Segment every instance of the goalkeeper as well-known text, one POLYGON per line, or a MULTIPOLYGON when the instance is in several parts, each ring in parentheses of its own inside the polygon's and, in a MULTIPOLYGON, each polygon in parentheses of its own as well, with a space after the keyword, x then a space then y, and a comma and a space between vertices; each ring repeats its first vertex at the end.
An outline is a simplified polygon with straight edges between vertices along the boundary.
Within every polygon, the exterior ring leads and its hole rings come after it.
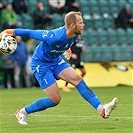
POLYGON ((77 90, 82 97, 95 108, 102 117, 105 118, 109 117, 110 113, 115 107, 117 102, 117 98, 114 98, 110 103, 106 104, 103 105, 100 101, 96 95, 86 84, 81 76, 77 74, 75 70, 71 67, 62 59, 61 55, 65 52, 65 57, 70 58, 70 51, 67 51, 72 45, 77 38, 82 32, 85 26, 83 21, 81 12, 70 12, 66 14, 65 19, 65 26, 61 27, 51 30, 41 30, 19 29, 8 29, 4 30, 1 34, 1 37, 4 37, 6 35, 27 36, 27 37, 36 39, 41 41, 34 52, 34 53, 31 60, 31 69, 33 73, 38 81, 40 86, 43 91, 47 96, 48 97, 38 99, 32 103, 28 105, 17 111, 16 111, 15 115, 17 119, 20 124, 24 125, 28 124, 27 121, 27 116, 32 113, 40 111, 45 110, 48 108, 56 106, 60 103, 61 99, 61 97, 56 80, 57 79, 61 79, 65 81, 70 83, 77 88, 77 90))

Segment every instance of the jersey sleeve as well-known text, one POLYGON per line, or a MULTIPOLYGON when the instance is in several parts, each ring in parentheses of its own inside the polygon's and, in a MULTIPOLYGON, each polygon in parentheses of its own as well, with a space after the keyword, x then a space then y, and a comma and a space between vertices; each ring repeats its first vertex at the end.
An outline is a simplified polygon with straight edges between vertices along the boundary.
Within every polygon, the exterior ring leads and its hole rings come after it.
POLYGON ((49 39, 50 39, 51 33, 51 31, 45 30, 36 30, 22 29, 15 29, 15 35, 20 36, 27 36, 27 37, 42 41, 49 39))

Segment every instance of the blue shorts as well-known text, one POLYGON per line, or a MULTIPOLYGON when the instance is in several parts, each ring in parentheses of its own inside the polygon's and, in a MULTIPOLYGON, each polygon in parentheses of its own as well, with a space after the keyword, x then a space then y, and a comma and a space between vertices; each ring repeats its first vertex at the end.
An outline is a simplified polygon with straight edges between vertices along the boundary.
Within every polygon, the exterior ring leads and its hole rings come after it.
POLYGON ((56 82, 57 77, 60 72, 66 68, 70 67, 71 66, 67 63, 61 58, 57 61, 59 62, 54 63, 50 62, 38 64, 37 62, 31 63, 31 69, 39 84, 42 89, 44 89, 50 86, 54 83, 56 82))

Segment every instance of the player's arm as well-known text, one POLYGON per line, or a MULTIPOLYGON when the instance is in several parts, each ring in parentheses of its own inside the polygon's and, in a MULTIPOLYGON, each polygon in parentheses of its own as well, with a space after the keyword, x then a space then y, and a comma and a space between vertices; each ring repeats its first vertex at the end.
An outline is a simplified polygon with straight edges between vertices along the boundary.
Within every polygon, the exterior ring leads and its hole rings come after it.
POLYGON ((2 36, 10 35, 13 36, 26 36, 30 38, 36 39, 41 41, 45 40, 46 36, 46 32, 47 33, 49 32, 45 30, 37 30, 23 29, 8 29, 4 30, 4 31, 0 33, 0 39, 2 39, 2 36))
POLYGON ((8 29, 4 30, 1 34, 5 34, 9 35, 14 36, 14 29, 8 29))
POLYGON ((0 42, 2 39, 3 38, 7 35, 15 36, 14 35, 14 29, 8 29, 4 30, 4 31, 0 33, 0 42))

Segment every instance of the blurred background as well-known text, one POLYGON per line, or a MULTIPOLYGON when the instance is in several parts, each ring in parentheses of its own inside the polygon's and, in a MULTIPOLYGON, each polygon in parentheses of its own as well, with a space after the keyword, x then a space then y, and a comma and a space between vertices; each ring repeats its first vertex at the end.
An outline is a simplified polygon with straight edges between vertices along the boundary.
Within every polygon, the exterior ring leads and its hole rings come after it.
MULTIPOLYGON (((101 65, 107 72, 111 68, 117 68, 122 71, 128 71, 130 68, 130 73, 126 79, 132 83, 127 84, 133 86, 132 75, 133 75, 132 71, 133 67, 132 61, 133 63, 133 0, 39 0, 41 1, 35 0, 0 0, 0 31, 1 31, 7 28, 45 29, 49 29, 48 30, 59 27, 64 25, 64 18, 66 13, 70 11, 81 11, 83 15, 85 26, 82 36, 85 42, 85 50, 82 54, 81 58, 86 64, 87 73, 91 72, 91 62, 93 67, 96 65, 92 63, 97 63, 101 65), (115 64, 110 64, 115 61, 115 64)), ((31 82, 32 79, 32 83, 27 83, 24 81, 25 77, 24 76, 23 71, 21 71, 22 66, 20 66, 19 75, 19 85, 16 87, 23 87, 38 86, 35 80, 30 71, 30 59, 36 47, 40 43, 38 41, 24 37, 22 40, 25 44, 28 52, 28 57, 26 58, 27 62, 24 64, 26 68, 31 82)), ((2 54, 0 54, 0 88, 13 88, 16 86, 13 84, 11 84, 11 78, 10 74, 5 82, 4 67, 4 58, 2 54)), ((92 72, 92 73, 99 69, 96 67, 92 72)), ((105 74, 105 78, 110 76, 105 74)), ((92 86, 95 86, 95 84, 92 83, 92 86)), ((90 79, 94 79, 91 76, 90 79)), ((21 56, 20 52, 19 55, 17 56, 21 56)), ((85 78, 87 81, 87 76, 85 78)))

